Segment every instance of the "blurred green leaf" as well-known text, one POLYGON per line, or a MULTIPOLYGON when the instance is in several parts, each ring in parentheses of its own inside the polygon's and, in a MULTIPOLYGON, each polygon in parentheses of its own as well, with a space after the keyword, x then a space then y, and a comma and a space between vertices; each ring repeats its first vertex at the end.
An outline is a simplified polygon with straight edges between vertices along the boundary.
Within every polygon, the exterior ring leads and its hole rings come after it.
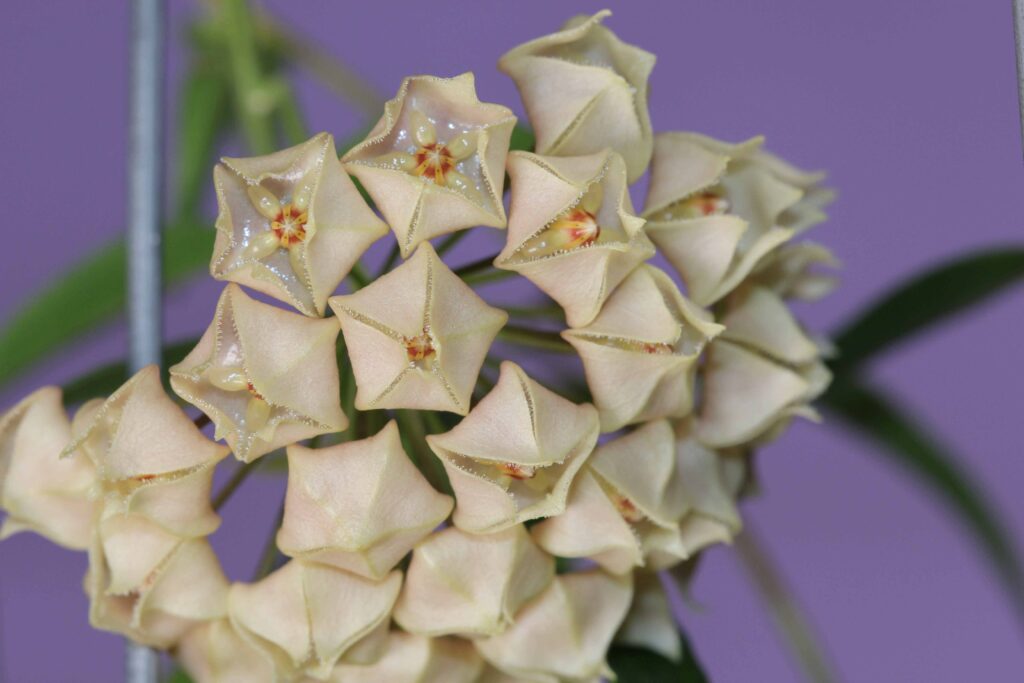
POLYGON ((513 130, 510 141, 510 150, 513 151, 519 150, 524 151, 533 151, 536 143, 535 137, 531 129, 524 124, 517 124, 513 130))
POLYGON ((175 148, 177 155, 177 205, 174 215, 180 219, 198 215, 203 192, 210 180, 210 167, 219 136, 226 130, 230 121, 230 102, 228 85, 219 71, 210 68, 204 61, 193 66, 182 83, 180 93, 178 134, 175 148))
POLYGON ((833 367, 837 372, 848 371, 868 358, 924 329, 982 301, 1024 278, 1024 246, 1007 246, 978 252, 932 268, 902 284, 869 306, 841 330, 834 339, 841 353, 833 367))
POLYGON ((617 683, 705 683, 709 680, 684 635, 680 633, 684 645, 682 658, 679 662, 675 662, 654 651, 639 647, 619 645, 614 646, 609 650, 608 661, 610 666, 617 676, 617 683))
POLYGON ((166 683, 193 683, 193 680, 181 669, 175 669, 168 679, 166 683))
POLYGON ((882 394, 853 379, 838 377, 823 399, 823 405, 849 426, 862 433, 882 447, 881 452, 916 476, 964 523, 997 572, 1019 618, 1024 622, 1024 575, 1009 534, 997 511, 989 503, 981 488, 969 473, 947 449, 929 437, 925 431, 882 394))
MULTIPOLYGON (((127 363, 123 360, 100 367, 67 382, 63 388, 65 405, 74 405, 98 397, 108 397, 130 377, 127 363)), ((164 346, 162 353, 162 367, 168 367, 181 361, 198 343, 198 339, 192 338, 164 346)))

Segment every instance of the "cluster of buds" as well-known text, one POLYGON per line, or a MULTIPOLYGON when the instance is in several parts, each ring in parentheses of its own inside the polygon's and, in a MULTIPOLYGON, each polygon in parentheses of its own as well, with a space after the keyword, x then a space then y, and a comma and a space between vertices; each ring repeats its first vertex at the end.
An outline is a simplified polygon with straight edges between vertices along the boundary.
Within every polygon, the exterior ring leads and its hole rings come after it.
POLYGON ((797 416, 815 417, 810 403, 827 386, 826 343, 808 336, 787 305, 793 299, 817 299, 833 287, 828 250, 793 238, 824 218, 822 180, 763 152, 760 137, 734 145, 689 132, 652 133, 646 97, 654 56, 615 37, 602 12, 511 50, 498 62, 519 88, 536 140, 536 151, 508 151, 516 118, 507 107, 478 101, 472 76, 407 78, 366 139, 339 158, 328 133, 266 157, 223 160, 214 173, 219 210, 210 274, 227 283, 208 329, 185 360, 170 368, 170 395, 156 367, 145 368, 107 399, 87 402, 69 420, 56 387, 38 390, 0 420, 0 504, 7 514, 0 536, 30 529, 70 548, 87 550, 91 624, 173 652, 197 683, 252 681, 586 682, 612 675, 605 656, 616 639, 679 656, 679 643, 657 573, 690 565, 703 548, 730 541, 742 528, 737 500, 751 484, 750 455, 797 416), (507 229, 506 247, 492 259, 495 275, 522 275, 563 309, 566 327, 544 338, 580 358, 587 392, 575 403, 491 350, 509 318, 445 264, 429 240, 475 226, 507 229), (284 559, 251 583, 228 581, 208 540, 221 521, 210 500, 215 467, 229 454, 249 464, 283 449, 288 461, 287 491, 275 545, 284 559), (391 229, 401 264, 367 283, 361 278, 336 295, 369 246, 391 229), (648 172, 650 185, 642 212, 633 208, 629 185, 648 172), (293 307, 295 312, 251 297, 243 286, 293 307), (676 274, 645 263, 660 252, 676 274), (496 382, 481 375, 484 365, 499 369, 496 382), (352 177, 361 182, 377 211, 362 198, 352 177))

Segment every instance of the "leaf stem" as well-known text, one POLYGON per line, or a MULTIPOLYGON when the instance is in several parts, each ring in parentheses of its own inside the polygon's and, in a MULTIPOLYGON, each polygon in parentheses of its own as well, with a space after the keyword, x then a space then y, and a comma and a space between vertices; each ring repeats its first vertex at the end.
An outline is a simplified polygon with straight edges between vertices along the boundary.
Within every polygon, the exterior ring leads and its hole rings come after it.
POLYGON ((217 493, 212 502, 213 510, 219 510, 225 504, 253 470, 257 468, 261 462, 263 458, 258 458, 236 468, 229 479, 217 493))
POLYGON ((453 272, 459 277, 464 279, 476 276, 494 269, 493 262, 497 255, 492 255, 477 260, 456 268, 453 272))
POLYGON ((511 325, 507 325, 498 332, 498 339, 508 343, 562 353, 574 353, 573 347, 561 338, 558 333, 531 329, 511 325))
POLYGON ((226 40, 229 60, 235 92, 236 109, 249 146, 255 154, 267 154, 275 148, 275 138, 270 116, 273 109, 260 69, 252 15, 245 0, 222 0, 223 13, 222 34, 226 40))

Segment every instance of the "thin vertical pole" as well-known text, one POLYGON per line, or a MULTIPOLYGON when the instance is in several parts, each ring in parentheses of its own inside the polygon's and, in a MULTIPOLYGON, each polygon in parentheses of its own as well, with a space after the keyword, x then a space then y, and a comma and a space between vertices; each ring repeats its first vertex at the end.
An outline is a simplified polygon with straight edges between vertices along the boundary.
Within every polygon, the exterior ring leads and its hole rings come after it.
POLYGON ((1015 38, 1018 90, 1019 112, 1021 127, 1021 137, 1022 145, 1024 145, 1024 0, 1013 0, 1013 7, 1015 38))
MULTIPOLYGON (((132 0, 130 118, 127 257, 128 290, 129 358, 134 371, 161 360, 161 238, 160 231, 162 178, 161 173, 163 58, 163 35, 164 13, 163 0, 132 0)), ((124 661, 126 683, 157 683, 159 664, 157 652, 127 640, 124 661)))

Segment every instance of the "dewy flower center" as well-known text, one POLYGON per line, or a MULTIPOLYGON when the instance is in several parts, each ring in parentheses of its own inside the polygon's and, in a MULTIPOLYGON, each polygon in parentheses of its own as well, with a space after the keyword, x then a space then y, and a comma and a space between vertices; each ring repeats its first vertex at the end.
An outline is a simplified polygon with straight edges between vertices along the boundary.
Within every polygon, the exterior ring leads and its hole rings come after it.
POLYGON ((433 340, 428 331, 424 330, 424 332, 413 337, 405 337, 404 341, 406 348, 408 360, 414 363, 422 362, 430 359, 434 357, 436 353, 434 346, 433 340))
POLYGON ((443 186, 447 184, 446 175, 450 173, 454 167, 455 160, 445 144, 439 142, 435 142, 419 147, 414 155, 416 165, 413 171, 414 174, 432 179, 435 184, 443 186))
POLYGON ((550 228, 554 233, 562 236, 559 241, 563 243, 563 248, 572 249, 591 245, 599 238, 601 230, 594 215, 588 211, 577 207, 555 221, 550 228))
POLYGON ((731 209, 728 200, 715 191, 707 190, 693 195, 675 203, 663 210, 657 218, 659 220, 668 220, 691 219, 725 214, 731 209))
POLYGON ((518 480, 527 480, 533 478, 537 472, 535 467, 509 462, 505 462, 496 465, 497 469, 503 474, 518 480))
POLYGON ((638 523, 644 519, 644 515, 629 498, 613 491, 610 496, 614 505, 625 520, 632 523, 638 523))
POLYGON ((306 236, 306 226, 308 219, 308 211, 300 209, 291 203, 283 205, 271 224, 271 229, 282 247, 288 247, 304 241, 306 236))

